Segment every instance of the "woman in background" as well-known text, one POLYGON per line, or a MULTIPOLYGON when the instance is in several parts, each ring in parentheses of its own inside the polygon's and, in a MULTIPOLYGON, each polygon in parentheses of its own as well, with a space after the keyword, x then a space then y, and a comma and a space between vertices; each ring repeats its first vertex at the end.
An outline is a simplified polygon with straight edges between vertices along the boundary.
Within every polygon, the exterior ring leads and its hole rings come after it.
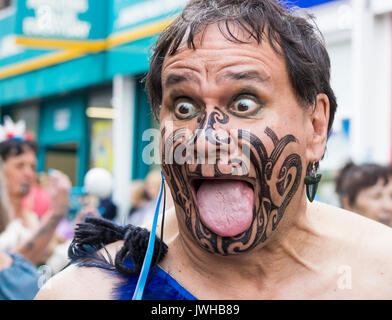
MULTIPOLYGON (((39 276, 34 266, 26 260, 19 254, 15 252, 5 251, 0 250, 0 300, 26 300, 33 299, 39 288, 38 286, 39 276)), ((11 206, 9 205, 9 201, 5 185, 5 181, 2 170, 2 165, 0 162, 0 219, 1 217, 0 225, 7 225, 11 218, 11 206)))
POLYGON ((11 250, 20 252, 27 260, 35 265, 45 262, 50 255, 49 245, 56 235, 55 230, 68 211, 69 195, 71 184, 69 177, 57 170, 51 172, 47 189, 51 205, 44 217, 40 221, 36 214, 23 207, 23 200, 29 193, 36 180, 36 173, 38 145, 24 129, 23 122, 19 121, 15 125, 10 118, 4 118, 5 125, 0 127, 0 158, 2 162, 2 171, 5 181, 4 188, 10 203, 11 211, 7 211, 0 219, 0 250, 11 250))
POLYGON ((340 198, 342 208, 348 210, 356 212, 366 217, 387 225, 392 227, 392 200, 391 193, 388 188, 389 182, 388 168, 377 164, 368 164, 356 165, 352 162, 348 162, 341 170, 336 179, 336 191, 340 198))

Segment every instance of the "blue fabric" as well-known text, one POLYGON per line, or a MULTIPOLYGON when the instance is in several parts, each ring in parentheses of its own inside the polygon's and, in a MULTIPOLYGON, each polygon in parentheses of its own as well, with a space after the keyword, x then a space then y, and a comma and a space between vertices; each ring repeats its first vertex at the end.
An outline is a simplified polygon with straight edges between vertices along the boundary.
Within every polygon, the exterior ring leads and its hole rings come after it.
POLYGON ((34 266, 19 255, 14 253, 7 252, 7 254, 11 256, 13 260, 11 265, 7 268, 0 271, 0 300, 29 300, 33 299, 39 290, 38 285, 39 275, 36 270, 34 266))
MULTIPOLYGON (((198 300, 194 296, 183 287, 163 269, 157 266, 153 277, 148 285, 144 288, 143 300, 198 300)), ((126 276, 126 279, 119 284, 113 291, 114 298, 118 300, 131 300, 138 281, 138 276, 126 276)), ((153 267, 149 270, 148 278, 149 280, 153 271, 153 267)), ((130 267, 133 267, 132 263, 128 261, 126 264, 130 267)))
MULTIPOLYGON (((93 267, 106 270, 110 276, 123 279, 113 289, 113 298, 117 300, 132 300, 133 295, 136 287, 139 275, 131 276, 120 274, 116 269, 110 256, 109 261, 104 258, 102 254, 98 254, 98 249, 102 247, 84 245, 75 249, 78 251, 71 256, 71 264, 81 267, 93 267)), ((143 296, 143 300, 198 300, 193 295, 184 288, 173 278, 165 271, 161 267, 157 266, 150 283, 145 288, 143 296)), ((134 266, 132 260, 128 259, 124 263, 126 266, 131 268, 134 266)), ((149 280, 154 268, 152 265, 147 278, 149 280)))

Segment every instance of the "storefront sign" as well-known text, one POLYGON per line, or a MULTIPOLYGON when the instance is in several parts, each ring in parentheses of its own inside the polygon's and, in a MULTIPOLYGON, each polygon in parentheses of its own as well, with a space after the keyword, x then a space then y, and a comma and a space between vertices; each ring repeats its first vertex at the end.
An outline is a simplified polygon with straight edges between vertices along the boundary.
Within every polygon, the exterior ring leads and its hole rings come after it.
POLYGON ((107 12, 106 13, 107 1, 79 0, 17 0, 16 23, 16 33, 21 36, 27 37, 31 37, 78 40, 102 39, 106 37, 106 29, 105 31, 107 12))
POLYGON ((142 24, 149 23, 156 20, 172 16, 181 11, 189 0, 135 0, 114 0, 112 33, 131 28, 142 24))
POLYGON ((87 21, 83 21, 78 18, 78 14, 85 13, 88 9, 87 0, 76 0, 60 1, 26 0, 26 7, 29 9, 33 9, 36 14, 32 17, 26 17, 22 23, 22 30, 24 35, 31 36, 53 37, 68 38, 87 39, 89 36, 91 28, 91 23, 87 21))
POLYGON ((13 35, 9 35, 0 39, 0 59, 2 59, 17 55, 18 54, 23 52, 23 49, 19 46, 15 44, 15 36, 13 35))

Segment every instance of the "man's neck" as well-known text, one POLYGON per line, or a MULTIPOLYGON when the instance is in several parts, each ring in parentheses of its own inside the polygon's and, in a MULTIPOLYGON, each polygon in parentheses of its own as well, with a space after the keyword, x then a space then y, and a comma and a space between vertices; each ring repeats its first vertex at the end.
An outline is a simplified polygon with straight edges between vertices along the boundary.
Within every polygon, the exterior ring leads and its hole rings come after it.
MULTIPOLYGON (((191 239, 188 232, 180 233, 169 246, 175 256, 174 260, 179 270, 171 270, 182 272, 191 272, 193 279, 209 279, 221 289, 235 292, 236 288, 242 287, 248 284, 253 287, 253 291, 265 292, 267 288, 272 288, 285 279, 289 278, 294 274, 307 274, 320 272, 317 266, 317 252, 308 249, 317 247, 318 236, 307 211, 306 201, 301 208, 296 209, 304 214, 299 215, 288 225, 283 225, 264 243, 249 252, 237 255, 223 256, 207 252, 191 239)), ((293 212, 287 212, 288 217, 293 212)), ((172 265, 167 267, 171 269, 172 265)))

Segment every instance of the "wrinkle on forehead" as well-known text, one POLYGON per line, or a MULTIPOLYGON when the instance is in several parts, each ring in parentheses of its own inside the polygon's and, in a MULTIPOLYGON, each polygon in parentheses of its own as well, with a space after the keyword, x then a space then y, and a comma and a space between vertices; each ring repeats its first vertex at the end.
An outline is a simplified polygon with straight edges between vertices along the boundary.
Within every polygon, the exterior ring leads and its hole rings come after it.
POLYGON ((269 31, 270 29, 268 25, 264 24, 259 31, 254 30, 252 26, 245 21, 228 20, 228 16, 227 19, 219 20, 212 22, 207 22, 204 24, 197 25, 191 33, 191 26, 189 25, 185 31, 181 40, 177 43, 173 42, 167 54, 171 55, 182 47, 185 48, 194 49, 202 46, 206 35, 212 28, 217 29, 222 36, 229 41, 235 43, 255 43, 260 44, 266 40, 268 40, 269 44, 273 47, 276 52, 282 55, 279 42, 269 31))
POLYGON ((164 85, 167 80, 167 72, 175 70, 178 72, 193 72, 207 76, 212 73, 216 74, 225 69, 230 68, 237 68, 237 73, 248 72, 252 70, 244 70, 243 66, 257 66, 261 78, 270 79, 272 73, 276 73, 278 68, 283 65, 285 70, 285 63, 283 58, 276 53, 266 39, 260 44, 255 40, 244 34, 245 39, 243 43, 231 41, 226 38, 216 24, 205 28, 204 34, 198 34, 194 41, 196 45, 195 49, 189 47, 185 45, 180 46, 175 54, 166 56, 165 60, 162 67, 162 84, 164 85))

